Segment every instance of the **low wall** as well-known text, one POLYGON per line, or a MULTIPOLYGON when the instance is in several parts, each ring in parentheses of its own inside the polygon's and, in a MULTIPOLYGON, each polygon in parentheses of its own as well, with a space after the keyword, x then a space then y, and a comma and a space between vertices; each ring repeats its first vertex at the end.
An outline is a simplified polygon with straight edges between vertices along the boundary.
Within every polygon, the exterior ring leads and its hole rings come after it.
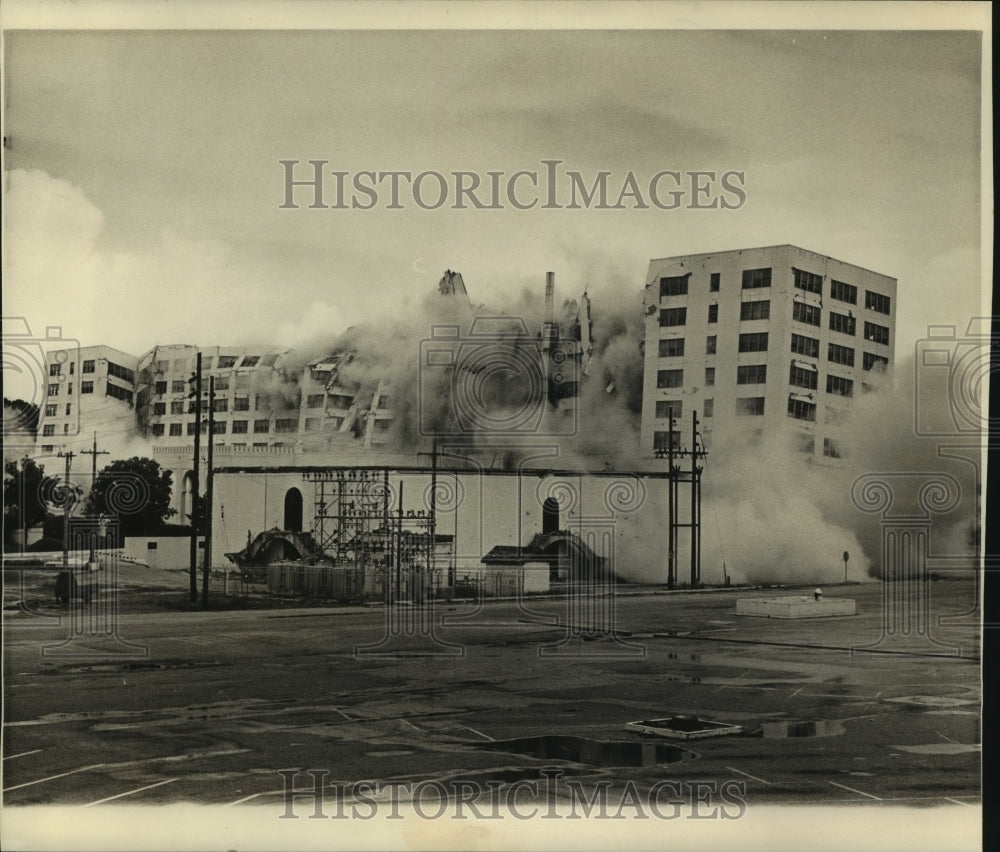
POLYGON ((810 594, 809 596, 785 596, 774 598, 761 598, 737 600, 736 614, 741 615, 789 619, 855 615, 856 609, 854 599, 826 598, 816 599, 810 594))
MULTIPOLYGON (((190 537, 127 537, 124 548, 124 556, 134 561, 147 564, 150 568, 163 569, 181 569, 190 567, 190 537)), ((198 539, 199 565, 204 552, 204 537, 198 539)))

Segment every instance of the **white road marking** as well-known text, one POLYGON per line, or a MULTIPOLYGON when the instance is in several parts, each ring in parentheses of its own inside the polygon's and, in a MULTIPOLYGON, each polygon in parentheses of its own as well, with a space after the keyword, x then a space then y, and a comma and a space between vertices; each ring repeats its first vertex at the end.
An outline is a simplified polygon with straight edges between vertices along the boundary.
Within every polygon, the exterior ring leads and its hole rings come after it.
POLYGON ((3 760, 11 760, 16 758, 33 754, 38 753, 42 751, 42 749, 37 749, 28 751, 4 757, 3 760))
POLYGON ((283 791, 265 791, 263 792, 259 792, 229 803, 224 806, 234 806, 252 800, 261 796, 272 795, 283 791))
POLYGON ((178 778, 172 778, 163 781, 148 785, 92 802, 82 805, 82 807, 89 807, 132 795, 139 792, 157 787, 174 782, 178 778))
POLYGON ((770 782, 756 776, 752 775, 734 767, 727 766, 726 769, 730 771, 738 773, 753 780, 757 781, 766 785, 770 785, 770 782))
POLYGON ((948 797, 944 797, 946 801, 952 802, 956 804, 960 804, 966 806, 973 806, 971 803, 963 802, 957 799, 952 798, 948 797))
POLYGON ((935 731, 938 735, 948 742, 954 743, 958 742, 948 737, 939 731, 935 731))
POLYGON ((799 694, 805 686, 801 686, 793 692, 789 697, 793 697, 799 694))
POLYGON ((82 767, 55 775, 20 784, 5 789, 1 792, 5 793, 25 787, 53 780, 70 775, 91 770, 105 766, 103 763, 82 767))
POLYGON ((467 725, 463 725, 466 729, 478 735, 483 737, 487 740, 491 741, 495 741, 493 737, 492 737, 467 725))
POLYGON ((882 801, 881 798, 872 794, 864 792, 848 786, 840 784, 837 782, 829 781, 830 784, 851 792, 871 798, 878 801, 882 801))

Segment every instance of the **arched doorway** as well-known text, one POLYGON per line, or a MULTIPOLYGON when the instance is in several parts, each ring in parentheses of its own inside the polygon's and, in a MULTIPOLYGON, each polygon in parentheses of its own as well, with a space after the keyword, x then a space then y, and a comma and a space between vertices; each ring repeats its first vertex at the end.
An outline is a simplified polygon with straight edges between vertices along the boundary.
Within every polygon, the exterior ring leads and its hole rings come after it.
POLYGON ((544 500, 543 507, 542 530, 543 534, 551 534, 559 531, 560 527, 560 510, 559 501, 555 498, 549 497, 544 500))
POLYGON ((180 514, 180 524, 189 524, 192 520, 188 517, 192 511, 193 502, 192 498, 194 487, 194 479, 192 471, 186 471, 182 479, 180 514))
POLYGON ((286 493, 284 501, 284 524, 283 529, 291 531, 302 532, 303 510, 303 502, 302 495, 299 489, 292 487, 286 493))

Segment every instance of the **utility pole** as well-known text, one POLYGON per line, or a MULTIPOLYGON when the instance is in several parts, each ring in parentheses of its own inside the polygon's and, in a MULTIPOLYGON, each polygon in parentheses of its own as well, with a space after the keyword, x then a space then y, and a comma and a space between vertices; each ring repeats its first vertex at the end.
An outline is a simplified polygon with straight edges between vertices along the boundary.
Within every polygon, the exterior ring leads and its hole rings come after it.
MULTIPOLYGON (((63 530, 63 569, 68 569, 68 557, 69 525, 70 515, 73 507, 72 502, 69 502, 63 516, 64 517, 63 530)), ((57 453, 57 457, 65 458, 65 478, 67 493, 67 500, 71 500, 72 492, 70 482, 71 463, 75 455, 72 451, 65 453, 61 451, 57 453)))
POLYGON ((212 553, 213 485, 214 412, 215 386, 215 377, 210 375, 209 380, 208 419, 208 445, 206 479, 205 516, 205 553, 203 570, 202 603, 203 607, 207 607, 212 553))
POLYGON ((97 456, 100 455, 110 454, 109 451, 97 451, 96 431, 94 431, 93 446, 92 450, 82 450, 81 454, 92 456, 92 472, 91 491, 92 493, 96 483, 97 469, 97 456))
POLYGON ((668 405, 667 411, 668 417, 668 539, 668 572, 667 583, 668 589, 673 589, 675 585, 676 573, 675 552, 676 544, 675 517, 675 482, 674 459, 674 432, 673 407, 668 405))
POLYGON ((701 469, 698 465, 700 453, 698 443, 698 422, 697 411, 692 411, 692 442, 691 465, 691 527, 690 552, 691 588, 697 588, 700 584, 700 550, 701 532, 700 477, 701 469))
POLYGON ((194 383, 194 390, 188 394, 189 399, 193 397, 195 417, 193 477, 191 500, 191 513, 190 566, 190 599, 192 603, 197 602, 197 574, 198 552, 199 514, 203 517, 204 513, 199 511, 200 440, 202 401, 201 385, 202 365, 202 355, 199 350, 196 357, 196 370, 188 380, 189 384, 194 383))
POLYGON ((27 514, 26 499, 27 490, 26 487, 26 470, 30 459, 27 453, 21 460, 22 475, 20 481, 20 491, 19 495, 20 519, 22 533, 21 550, 23 556, 27 550, 27 523, 26 518, 27 514))

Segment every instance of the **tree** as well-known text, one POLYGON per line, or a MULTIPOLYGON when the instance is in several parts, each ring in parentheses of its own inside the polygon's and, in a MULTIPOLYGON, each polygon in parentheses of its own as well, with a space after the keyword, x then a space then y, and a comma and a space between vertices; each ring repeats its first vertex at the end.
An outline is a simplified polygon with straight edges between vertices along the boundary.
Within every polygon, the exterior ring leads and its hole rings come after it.
POLYGON ((172 476, 170 471, 162 470, 157 462, 149 458, 134 457, 127 460, 116 461, 104 467, 99 473, 87 501, 87 512, 93 515, 101 514, 118 519, 120 533, 125 536, 158 535, 166 519, 177 513, 170 506, 172 487, 172 476))
POLYGON ((9 528, 18 528, 24 526, 33 527, 45 520, 47 509, 41 498, 44 468, 31 459, 26 459, 20 464, 16 461, 7 462, 4 467, 4 487, 3 492, 4 510, 9 528))

